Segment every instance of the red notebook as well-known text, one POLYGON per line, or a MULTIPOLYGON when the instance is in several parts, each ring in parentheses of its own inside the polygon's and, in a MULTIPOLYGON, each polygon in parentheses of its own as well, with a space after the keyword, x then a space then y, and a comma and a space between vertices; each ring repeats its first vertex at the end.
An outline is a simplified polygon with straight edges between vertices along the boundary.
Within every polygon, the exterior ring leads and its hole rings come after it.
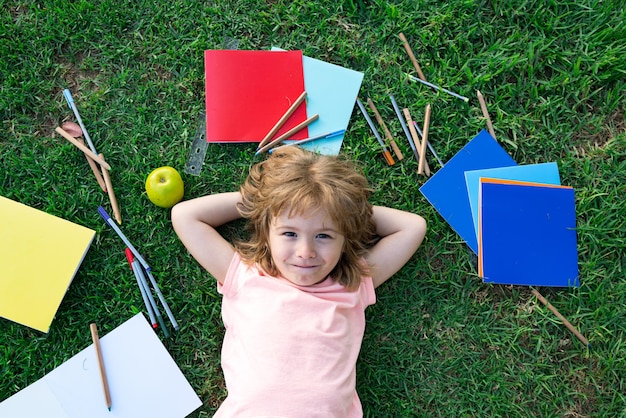
MULTIPOLYGON (((260 142, 305 90, 302 51, 260 51, 238 50, 206 50, 204 58, 205 65, 206 135, 207 142, 260 142)), ((274 138, 292 128, 307 118, 306 103, 302 103, 276 134, 274 138)), ((308 129, 304 128, 289 139, 305 139, 308 135, 308 129)))

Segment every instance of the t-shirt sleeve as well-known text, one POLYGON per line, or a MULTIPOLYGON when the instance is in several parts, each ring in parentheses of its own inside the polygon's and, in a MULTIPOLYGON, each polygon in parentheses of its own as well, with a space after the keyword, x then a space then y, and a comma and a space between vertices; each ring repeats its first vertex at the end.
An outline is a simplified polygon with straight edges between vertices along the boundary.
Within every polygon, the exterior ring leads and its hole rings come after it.
POLYGON ((376 303, 375 287, 374 286, 372 277, 367 276, 362 278, 361 290, 360 290, 363 298, 364 306, 366 307, 372 305, 376 303))
POLYGON ((241 259, 239 253, 235 252, 232 258, 223 283, 224 284, 217 282, 217 289, 219 294, 225 295, 229 295, 234 293, 237 287, 236 283, 236 279, 239 275, 237 274, 238 270, 242 267, 241 259))

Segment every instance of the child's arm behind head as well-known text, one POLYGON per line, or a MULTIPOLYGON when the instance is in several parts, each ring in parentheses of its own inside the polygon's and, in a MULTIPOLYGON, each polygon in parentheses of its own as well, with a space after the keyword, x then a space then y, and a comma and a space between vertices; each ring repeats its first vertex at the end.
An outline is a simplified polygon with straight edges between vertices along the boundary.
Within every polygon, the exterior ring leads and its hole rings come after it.
POLYGON ((375 287, 383 283, 404 266, 415 252, 422 242, 427 229, 425 220, 420 216, 412 213, 379 206, 373 206, 373 214, 377 233, 381 238, 371 249, 366 259, 371 267, 371 274, 375 287))
POLYGON ((237 209, 237 205, 241 200, 241 195, 238 191, 205 196, 182 202, 173 207, 171 216, 174 229, 185 246, 192 256, 212 275, 222 284, 235 251, 232 245, 217 232, 216 228, 241 217, 237 209))

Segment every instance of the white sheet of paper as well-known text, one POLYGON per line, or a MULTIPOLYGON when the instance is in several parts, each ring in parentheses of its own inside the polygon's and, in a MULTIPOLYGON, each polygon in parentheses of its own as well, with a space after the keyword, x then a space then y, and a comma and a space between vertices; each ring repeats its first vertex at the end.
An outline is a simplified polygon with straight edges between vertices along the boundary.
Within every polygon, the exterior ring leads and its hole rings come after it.
POLYGON ((60 418, 109 418, 113 417, 132 418, 140 417, 163 418, 185 417, 199 407, 202 403, 141 312, 100 339, 104 362, 107 375, 112 403, 111 412, 106 407, 97 360, 93 344, 83 350, 39 380, 0 404, 0 416, 20 418, 33 417, 60 418))

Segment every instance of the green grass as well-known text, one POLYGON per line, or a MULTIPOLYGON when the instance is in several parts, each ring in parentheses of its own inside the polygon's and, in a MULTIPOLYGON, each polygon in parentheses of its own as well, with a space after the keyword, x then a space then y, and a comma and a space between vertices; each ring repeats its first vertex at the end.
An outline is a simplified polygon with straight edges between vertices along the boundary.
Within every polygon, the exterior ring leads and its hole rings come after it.
MULTIPOLYGON (((62 96, 63 88, 70 88, 94 142, 114 168, 111 175, 123 217, 122 230, 146 257, 182 328, 164 344, 205 404, 193 416, 210 417, 226 394, 218 361, 223 332, 214 280, 191 259, 173 233, 168 211, 152 206, 144 192, 145 177, 155 166, 172 165, 184 175, 187 198, 236 188, 255 159, 251 145, 210 145, 201 176, 195 177, 182 172, 204 103, 203 50, 223 48, 226 39, 238 40, 240 49, 302 49, 305 55, 365 72, 360 98, 372 97, 407 159, 388 167, 358 109, 353 114, 342 152, 362 163, 375 190, 373 202, 421 213, 430 224, 426 240, 411 262, 378 291, 378 303, 367 311, 367 330, 358 367, 358 388, 366 416, 626 416, 626 325, 625 238, 626 126, 624 118, 626 82, 626 9, 620 0, 546 1, 289 1, 62 1, 0 1, 0 194, 96 230, 97 235, 56 316, 48 335, 0 319, 0 401, 29 385, 91 343, 87 324, 98 321, 102 336, 144 308, 123 253, 124 245, 96 213, 98 205, 109 206, 83 157, 53 129, 73 117, 62 96), (389 92, 421 122, 427 102, 433 107, 429 139, 445 162, 485 126, 476 97, 476 89, 485 95, 499 142, 519 164, 557 161, 563 183, 576 188, 580 289, 539 289, 554 306, 591 341, 588 351, 526 288, 483 284, 476 273, 475 256, 417 191, 426 179, 416 174, 418 168, 387 98, 389 92), (397 35, 405 33, 429 81, 471 98, 469 104, 403 79, 403 72, 415 73, 397 35)), ((224 228, 228 235, 240 234, 241 223, 224 228)))

